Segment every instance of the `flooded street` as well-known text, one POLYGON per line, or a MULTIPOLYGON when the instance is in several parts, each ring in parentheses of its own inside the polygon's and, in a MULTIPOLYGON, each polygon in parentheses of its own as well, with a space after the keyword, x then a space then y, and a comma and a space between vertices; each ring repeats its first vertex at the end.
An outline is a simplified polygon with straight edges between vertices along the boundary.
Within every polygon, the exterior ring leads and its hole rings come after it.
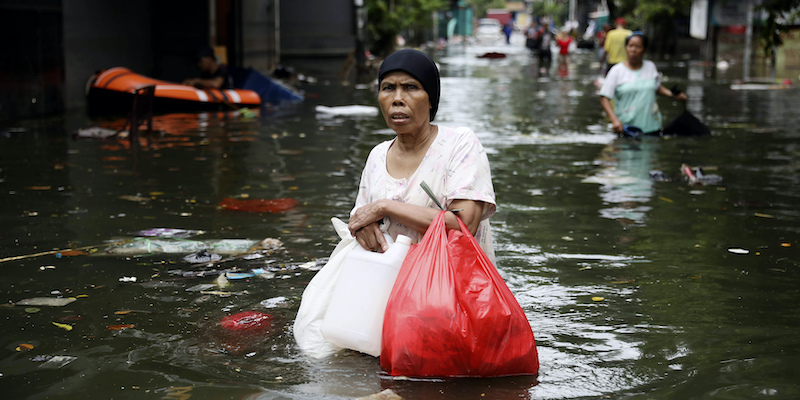
MULTIPOLYGON (((72 139, 73 131, 95 125, 121 127, 125 121, 89 117, 81 110, 42 120, 20 121, 0 128, 0 294, 0 392, 13 399, 352 399, 390 388, 406 399, 755 399, 794 399, 800 397, 797 381, 800 278, 800 93, 797 89, 731 91, 731 77, 710 78, 697 63, 657 62, 669 88, 676 83, 690 95, 685 107, 711 128, 712 136, 623 140, 610 133, 593 84, 597 69, 593 53, 576 53, 567 67, 555 63, 547 76, 540 76, 535 60, 519 45, 454 45, 433 54, 442 71, 442 94, 436 124, 472 127, 489 153, 499 211, 492 219, 498 268, 527 315, 537 340, 541 366, 539 378, 474 379, 425 381, 392 380, 381 375, 378 359, 349 351, 319 362, 301 356, 290 331, 303 289, 339 241, 329 218, 348 219, 367 152, 376 144, 393 136, 379 115, 324 116, 314 106, 377 105, 375 90, 325 80, 304 86, 307 101, 297 109, 250 118, 234 113, 157 115, 155 128, 163 131, 132 150, 127 140, 72 139), (270 314, 269 334, 250 337, 221 330, 219 320, 245 310, 270 314), (230 210, 218 206, 225 199, 294 199, 299 203, 287 211, 267 213, 230 210), (231 250, 211 267, 184 261, 199 245, 231 250), (719 178, 691 185, 681 174, 682 163, 719 178), (177 238, 142 235, 155 227, 203 231, 177 238), (219 271, 250 272, 258 272, 217 286, 219 271), (67 305, 53 306, 22 303, 22 299, 71 299, 67 305), (487 52, 506 52, 504 59, 477 58, 487 52), (260 247, 263 239, 276 239, 283 245, 260 247)), ((684 105, 658 98, 666 122, 682 113, 684 105)))

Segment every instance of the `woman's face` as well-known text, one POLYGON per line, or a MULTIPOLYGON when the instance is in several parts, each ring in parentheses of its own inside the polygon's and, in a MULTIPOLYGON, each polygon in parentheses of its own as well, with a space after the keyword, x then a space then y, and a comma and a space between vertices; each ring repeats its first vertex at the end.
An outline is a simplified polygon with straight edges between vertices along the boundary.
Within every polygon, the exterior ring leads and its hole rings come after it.
POLYGON ((428 94, 423 88, 422 84, 408 73, 401 71, 395 71, 387 74, 380 83, 378 97, 381 110, 387 125, 397 133, 419 133, 430 124, 430 114, 431 106, 428 94))
POLYGON ((633 60, 638 61, 642 59, 645 51, 645 46, 644 48, 642 37, 638 36, 631 36, 626 45, 626 52, 629 60, 633 60))

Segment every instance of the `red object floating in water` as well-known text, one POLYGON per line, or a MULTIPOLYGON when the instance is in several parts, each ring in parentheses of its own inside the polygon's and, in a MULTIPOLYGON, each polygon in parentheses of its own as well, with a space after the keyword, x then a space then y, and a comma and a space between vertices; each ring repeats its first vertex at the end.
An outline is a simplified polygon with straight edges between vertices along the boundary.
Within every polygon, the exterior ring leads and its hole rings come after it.
POLYGON ((299 203, 295 200, 290 198, 268 199, 242 199, 224 198, 219 204, 220 207, 232 210, 252 212, 266 212, 270 213, 275 212, 281 212, 289 210, 299 203))
POLYGON ((269 330, 271 326, 272 315, 255 311, 245 311, 222 318, 220 324, 225 328, 232 331, 258 331, 269 330))
POLYGON ((495 52, 490 52, 482 55, 478 56, 478 58, 500 59, 505 58, 507 54, 495 52))
POLYGON ((122 330, 135 327, 135 325, 131 324, 121 324, 117 325, 109 325, 105 328, 108 330, 116 331, 118 330, 122 330))

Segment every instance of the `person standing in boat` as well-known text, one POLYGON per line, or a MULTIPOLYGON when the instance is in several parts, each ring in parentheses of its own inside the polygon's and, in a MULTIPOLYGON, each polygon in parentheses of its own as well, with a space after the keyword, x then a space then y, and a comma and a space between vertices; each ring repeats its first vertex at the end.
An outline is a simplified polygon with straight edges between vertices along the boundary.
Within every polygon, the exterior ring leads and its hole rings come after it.
POLYGON ((233 89, 232 77, 228 72, 226 65, 218 62, 213 50, 211 47, 205 47, 198 52, 197 59, 197 65, 201 72, 200 77, 186 79, 183 83, 189 85, 202 89, 233 89))
MULTIPOLYGON (((380 67, 379 76, 378 102, 386 123, 396 134, 395 138, 378 144, 371 150, 362 173, 356 200, 348 225, 351 233, 362 247, 368 250, 382 252, 389 249, 382 232, 387 232, 394 238, 401 234, 412 238, 415 243, 419 241, 440 210, 420 185, 424 181, 431 189, 438 202, 447 209, 454 210, 475 237, 488 257, 494 262, 494 250, 488 219, 496 212, 495 197, 487 154, 474 132, 467 127, 453 128, 431 124, 438 109, 440 93, 440 81, 438 69, 430 57, 418 50, 403 49, 389 55, 380 67)), ((446 224, 449 229, 459 229, 455 213, 447 213, 446 224)))
POLYGON ((662 130, 662 118, 656 99, 656 94, 684 101, 688 99, 685 93, 674 94, 671 90, 661 85, 662 76, 652 61, 643 59, 648 45, 648 38, 640 31, 635 31, 624 40, 627 56, 627 60, 613 66, 609 72, 599 92, 601 105, 611 122, 614 131, 619 134, 626 133, 635 137, 638 133, 651 134, 662 130), (639 130, 625 129, 633 126, 639 130))

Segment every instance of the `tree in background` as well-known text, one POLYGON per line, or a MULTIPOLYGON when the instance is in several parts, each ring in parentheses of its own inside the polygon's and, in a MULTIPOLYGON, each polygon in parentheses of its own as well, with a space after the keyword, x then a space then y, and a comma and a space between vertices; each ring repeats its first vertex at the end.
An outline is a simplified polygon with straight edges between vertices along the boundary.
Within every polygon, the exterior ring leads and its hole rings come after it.
POLYGON ((781 35, 789 30, 791 26, 796 25, 799 17, 800 19, 800 0, 763 0, 761 4, 756 7, 756 10, 762 10, 767 13, 767 17, 765 21, 765 25, 760 35, 762 41, 764 54, 769 59, 774 59, 774 48, 783 44, 781 35))
MULTIPOLYGON (((475 16, 479 18, 485 17, 487 10, 492 9, 502 9, 506 7, 506 3, 505 0, 467 0, 461 2, 466 4, 467 6, 472 9, 475 16)), ((455 4, 452 3, 458 3, 458 1, 451 1, 451 6, 455 4)))
POLYGON ((448 2, 444 0, 366 0, 367 20, 366 26, 369 37, 369 48, 373 54, 384 57, 394 51, 398 35, 405 32, 409 37, 405 38, 410 46, 418 46, 424 42, 425 32, 431 31, 433 27, 433 20, 432 16, 435 11, 446 9, 448 2))
POLYGON ((675 20, 679 18, 687 18, 691 7, 692 0, 616 0, 608 3, 616 3, 611 16, 613 21, 616 17, 622 16, 626 18, 628 28, 632 30, 649 28, 647 33, 649 34, 651 54, 657 54, 663 57, 668 57, 674 52, 676 43, 675 20))
POLYGON ((549 2, 541 1, 532 2, 531 14, 534 19, 545 17, 549 19, 551 28, 556 28, 568 19, 569 9, 568 1, 560 1, 549 2))

